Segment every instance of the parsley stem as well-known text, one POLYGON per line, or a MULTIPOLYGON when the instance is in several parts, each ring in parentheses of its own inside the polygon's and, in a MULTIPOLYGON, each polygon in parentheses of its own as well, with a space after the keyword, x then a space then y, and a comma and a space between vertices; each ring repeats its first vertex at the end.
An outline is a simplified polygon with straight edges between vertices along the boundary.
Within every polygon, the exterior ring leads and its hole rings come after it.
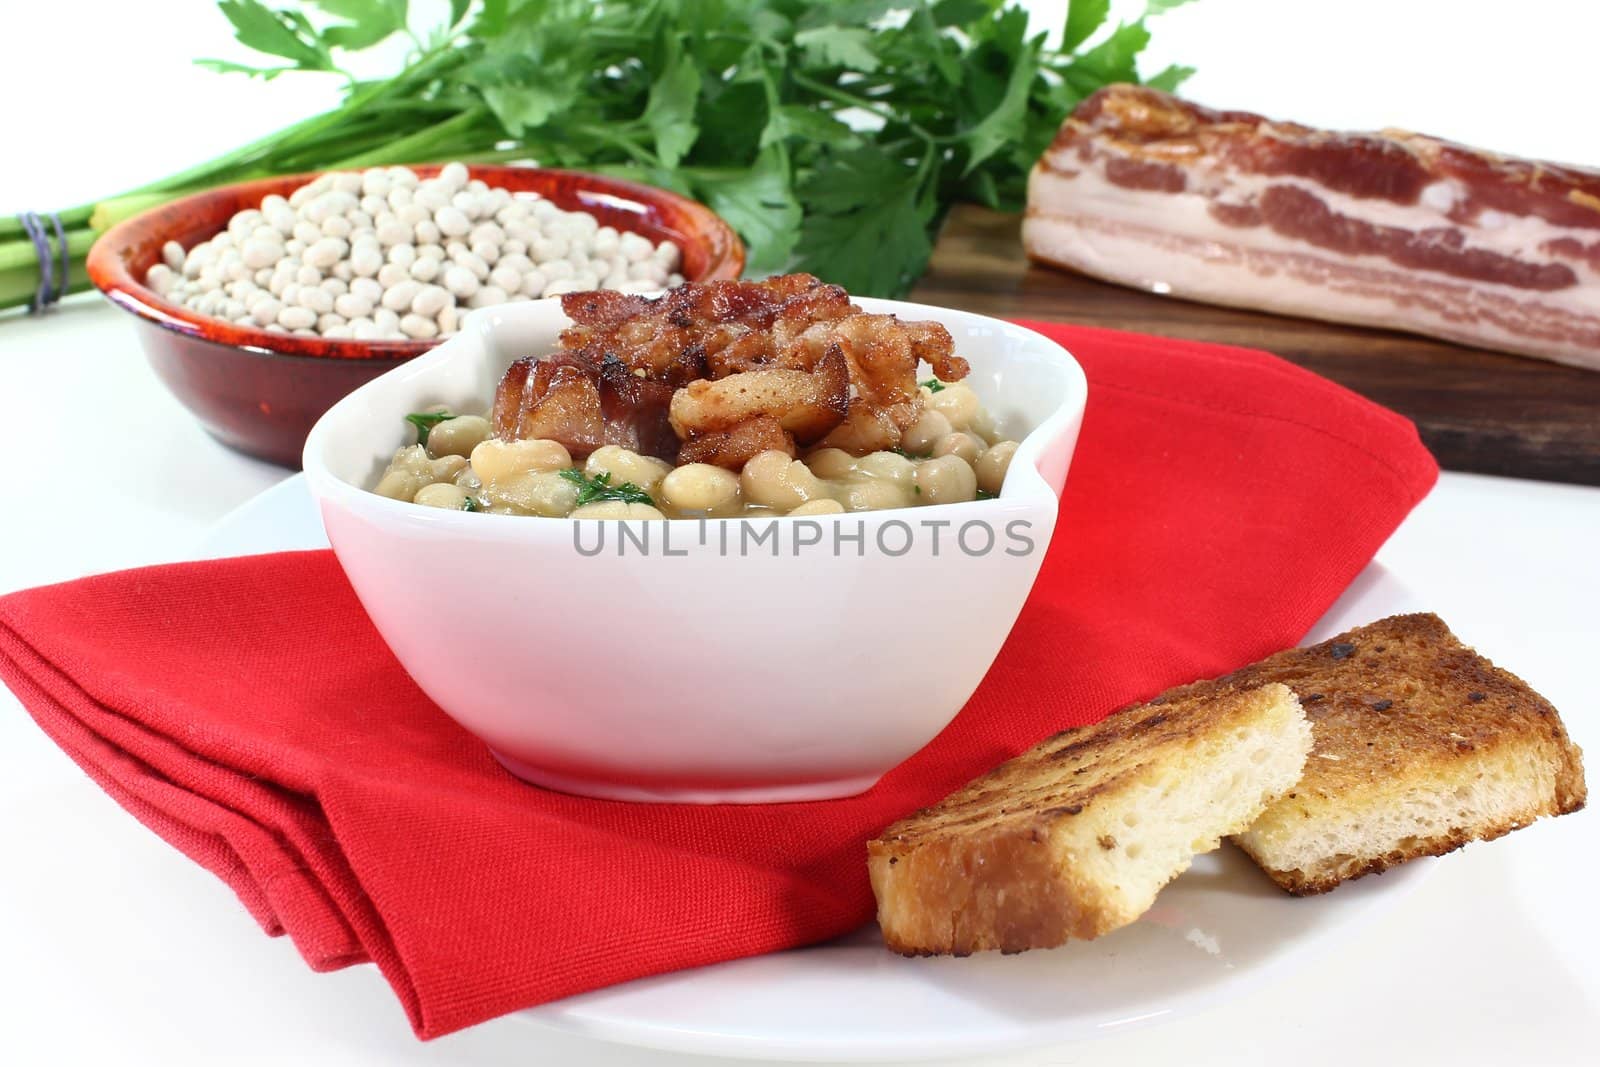
POLYGON ((336 170, 360 168, 378 164, 414 163, 432 161, 438 154, 436 149, 449 135, 472 127, 489 116, 486 108, 476 107, 457 114, 450 118, 400 138, 391 140, 367 151, 343 158, 329 165, 328 169, 336 170))
POLYGON ((866 98, 842 91, 813 79, 797 70, 789 74, 795 82, 825 98, 830 99, 844 106, 862 110, 884 120, 904 126, 921 139, 931 144, 948 142, 959 138, 935 135, 903 115, 899 115, 866 98))

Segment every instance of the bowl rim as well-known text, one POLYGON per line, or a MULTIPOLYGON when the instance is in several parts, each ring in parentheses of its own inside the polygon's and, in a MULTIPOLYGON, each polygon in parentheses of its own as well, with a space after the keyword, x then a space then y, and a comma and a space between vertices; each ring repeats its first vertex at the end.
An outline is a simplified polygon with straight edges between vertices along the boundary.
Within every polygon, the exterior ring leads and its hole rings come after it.
MULTIPOLYGON (((182 215, 218 200, 242 196, 257 201, 274 192, 284 195, 332 170, 254 179, 213 187, 152 207, 114 225, 92 243, 85 266, 90 280, 111 303, 159 328, 257 354, 345 360, 409 360, 440 346, 447 340, 401 341, 360 341, 281 334, 202 314, 167 300, 134 276, 125 259, 125 250, 136 243, 167 241, 159 222, 169 214, 182 215)), ((706 245, 707 269, 691 281, 732 280, 742 275, 747 251, 734 229, 706 205, 676 193, 629 180, 563 168, 468 164, 469 174, 494 186, 493 177, 532 172, 576 178, 578 187, 597 196, 643 205, 670 206, 696 223, 706 245)), ((423 178, 437 174, 443 164, 405 164, 423 178)))
MULTIPOLYGON (((547 531, 575 521, 569 517, 527 516, 459 512, 424 507, 383 497, 334 473, 325 457, 336 438, 335 426, 347 417, 346 412, 363 404, 366 393, 379 390, 390 375, 422 376, 449 360, 483 358, 483 339, 497 327, 496 316, 545 314, 552 307, 560 314, 559 297, 475 310, 466 317, 459 333, 422 357, 370 380, 340 400, 319 418, 306 438, 301 465, 315 499, 360 509, 398 527, 484 536, 494 540, 531 538, 535 531, 547 531)), ((993 328, 1029 334, 1040 345, 1059 353, 1067 385, 1060 404, 1020 439, 1002 490, 994 499, 805 516, 771 515, 591 521, 714 523, 852 520, 872 522, 892 521, 908 512, 933 520, 972 509, 1002 507, 1004 513, 1031 511, 1047 504, 1053 518, 1060 496, 1038 467, 1046 448, 1070 431, 1075 443, 1068 454, 1068 468, 1088 397, 1087 380, 1081 365, 1067 348, 1042 333, 1013 322, 955 308, 878 298, 854 298, 868 312, 896 314, 904 318, 930 313, 956 315, 993 328)))

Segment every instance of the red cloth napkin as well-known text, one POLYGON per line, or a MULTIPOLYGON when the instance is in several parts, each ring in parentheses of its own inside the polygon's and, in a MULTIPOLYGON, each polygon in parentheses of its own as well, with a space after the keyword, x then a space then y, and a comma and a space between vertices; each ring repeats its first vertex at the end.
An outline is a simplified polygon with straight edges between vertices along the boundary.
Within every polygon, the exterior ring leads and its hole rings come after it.
POLYGON ((1027 608, 975 698, 941 737, 863 796, 834 802, 744 807, 634 805, 569 797, 520 784, 418 691, 374 632, 330 552, 292 553, 134 570, 31 590, 0 598, 0 674, 48 734, 135 817, 227 882, 269 934, 287 933, 316 971, 374 961, 395 989, 419 1036, 432 1037, 523 1007, 628 979, 828 939, 872 919, 863 842, 886 824, 1060 728, 1085 723, 1173 684, 1223 672, 1299 640, 1433 483, 1438 470, 1406 420, 1262 352, 1036 323, 1078 356, 1090 378, 1090 403, 1054 539, 1027 608))

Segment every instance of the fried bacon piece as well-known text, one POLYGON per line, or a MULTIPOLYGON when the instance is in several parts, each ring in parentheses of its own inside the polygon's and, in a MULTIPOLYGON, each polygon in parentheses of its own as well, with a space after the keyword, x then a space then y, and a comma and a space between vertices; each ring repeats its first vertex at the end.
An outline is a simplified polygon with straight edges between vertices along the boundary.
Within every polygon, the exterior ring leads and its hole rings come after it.
POLYGON ((793 274, 756 282, 725 281, 679 286, 656 300, 606 291, 563 295, 563 309, 575 324, 560 335, 561 347, 596 364, 609 355, 631 368, 679 385, 695 377, 720 377, 772 361, 775 347, 814 323, 847 316, 859 312, 841 287, 823 284, 811 275, 793 274))
POLYGON ((563 308, 574 324, 560 335, 561 350, 546 360, 521 359, 508 370, 498 389, 493 414, 496 433, 506 439, 543 437, 560 441, 580 459, 603 444, 617 444, 645 454, 737 468, 748 456, 772 447, 787 451, 822 440, 857 453, 893 447, 921 412, 916 376, 919 362, 928 362, 941 380, 954 381, 968 374, 967 362, 953 355, 953 339, 942 325, 862 312, 841 288, 801 273, 755 282, 719 282, 683 285, 655 299, 604 290, 563 295, 563 308))
POLYGON ((492 413, 495 434, 503 439, 526 439, 541 438, 559 441, 576 457, 584 456, 605 443, 606 424, 602 412, 599 388, 594 375, 583 365, 557 357, 546 359, 525 356, 510 367, 498 387, 492 413))
POLYGON ((822 447, 838 448, 857 456, 892 449, 898 446, 905 427, 896 424, 887 413, 858 396, 851 401, 845 420, 825 437, 820 443, 822 447))
POLYGON ((781 426, 777 419, 769 415, 757 415, 725 431, 709 433, 684 442, 677 456, 677 464, 708 463, 738 472, 750 458, 764 451, 779 450, 793 457, 796 453, 795 438, 781 426))
POLYGON ((673 386, 664 381, 651 379, 627 368, 620 360, 607 359, 599 366, 598 383, 602 416, 606 424, 605 443, 619 445, 642 454, 671 460, 679 446, 679 440, 667 416, 673 393, 673 386))
POLYGON ((640 453, 671 459, 680 444, 666 416, 673 389, 664 383, 638 377, 614 360, 595 368, 559 354, 548 359, 524 358, 511 365, 497 388, 491 419, 497 436, 506 440, 541 438, 560 441, 575 458, 582 458, 604 444, 618 445, 640 453))
POLYGON ((953 355, 953 339, 944 325, 932 322, 904 322, 891 315, 858 314, 837 321, 814 324, 796 337, 781 355, 780 361, 801 366, 824 353, 838 351, 846 358, 855 392, 844 424, 825 443, 858 454, 897 446, 902 432, 911 426, 921 414, 922 397, 917 383, 918 362, 928 362, 942 380, 950 381, 965 377, 969 370, 967 362, 953 355))
POLYGON ((811 370, 769 366, 733 374, 720 379, 694 381, 676 391, 671 398, 669 413, 672 428, 685 440, 711 433, 721 433, 757 416, 770 416, 800 444, 809 444, 823 437, 844 418, 848 407, 850 381, 846 360, 838 350, 826 353, 811 370))

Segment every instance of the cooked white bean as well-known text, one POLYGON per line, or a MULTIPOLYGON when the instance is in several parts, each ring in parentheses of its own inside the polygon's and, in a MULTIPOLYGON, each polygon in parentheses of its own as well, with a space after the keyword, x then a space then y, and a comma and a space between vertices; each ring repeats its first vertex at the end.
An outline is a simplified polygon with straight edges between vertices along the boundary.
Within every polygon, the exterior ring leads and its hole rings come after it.
POLYGON ((851 511, 877 510, 906 507, 912 503, 913 491, 910 486, 887 480, 870 479, 851 483, 844 488, 841 501, 845 509, 851 511))
POLYGON ((881 451, 872 453, 859 459, 856 464, 856 469, 859 474, 890 482, 898 486, 909 487, 914 481, 916 466, 914 462, 906 457, 894 452, 881 451))
POLYGON ((570 512, 570 517, 577 519, 664 519, 666 515, 652 506, 641 503, 616 501, 603 501, 584 505, 570 512))
POLYGON ((925 409, 917 421, 902 434, 901 447, 909 453, 920 455, 929 455, 937 442, 952 432, 953 428, 947 416, 941 412, 925 409))
POLYGON ((579 489, 575 484, 554 471, 524 471, 485 485, 481 492, 485 499, 495 506, 512 508, 514 513, 558 517, 568 515, 576 505, 579 489))
POLYGON ((477 446, 488 439, 492 431, 491 425, 485 417, 474 415, 461 415, 438 423, 430 430, 427 447, 429 454, 436 458, 447 455, 470 457, 477 446))
POLYGON ((948 455, 917 463, 915 483, 917 492, 917 503, 922 505, 952 503, 976 499, 977 482, 973 467, 958 456, 948 455))
POLYGON ((970 464, 975 463, 985 447, 985 443, 973 434, 958 431, 945 436, 935 444, 932 454, 935 458, 954 454, 970 464))
POLYGON ((558 442, 541 439, 514 441, 504 441, 489 439, 474 447, 471 453, 471 466, 486 485, 516 474, 532 471, 558 471, 572 466, 572 458, 566 448, 558 442))
POLYGON ((673 469, 672 465, 654 457, 646 456, 618 446, 607 445, 597 449, 589 456, 585 464, 585 473, 592 477, 599 474, 609 474, 612 486, 631 483, 649 492, 654 490, 673 469))
POLYGON ((740 485, 746 499, 758 505, 789 511, 808 501, 827 495, 825 486, 801 461, 792 459, 782 451, 770 450, 758 454, 746 463, 740 475, 740 485))
POLYGON ((693 463, 670 470, 660 482, 661 495, 667 503, 684 510, 708 512, 727 508, 737 502, 740 490, 740 479, 730 471, 709 464, 693 463))
POLYGON ((438 459, 432 459, 420 445, 413 445, 398 450, 374 490, 382 495, 410 502, 422 488, 433 483, 452 481, 466 466, 466 461, 458 456, 448 456, 438 459))
POLYGON ((830 480, 843 479, 854 471, 857 458, 849 453, 837 448, 828 447, 816 450, 804 458, 807 465, 817 477, 830 480))
POLYGON ((801 517, 843 513, 847 509, 837 500, 829 498, 819 498, 805 503, 791 510, 788 515, 801 517))
POLYGON ((1018 442, 1008 440, 998 442, 987 449, 980 455, 974 466, 978 488, 987 493, 998 495, 1001 489, 1018 446, 1018 442))
POLYGON ((976 415, 980 405, 977 397, 970 387, 960 381, 946 386, 940 391, 925 399, 925 407, 944 415, 954 430, 965 430, 976 415))

